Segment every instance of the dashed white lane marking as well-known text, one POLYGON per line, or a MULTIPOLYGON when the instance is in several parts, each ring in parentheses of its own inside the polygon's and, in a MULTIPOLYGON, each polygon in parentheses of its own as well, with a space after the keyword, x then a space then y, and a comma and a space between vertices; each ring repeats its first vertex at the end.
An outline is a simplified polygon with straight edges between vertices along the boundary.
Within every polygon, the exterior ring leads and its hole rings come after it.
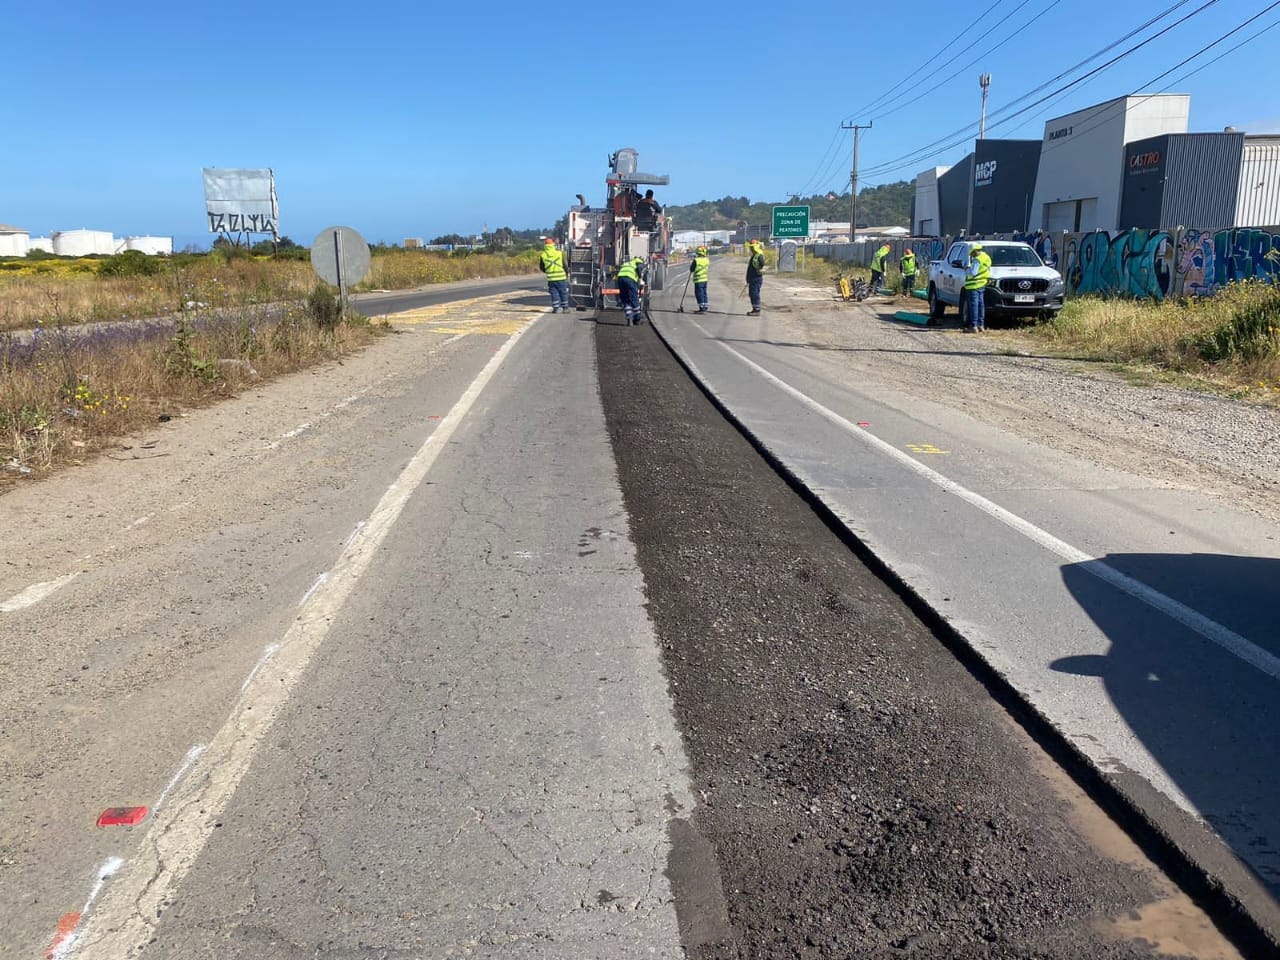
POLYGON ((534 326, 533 322, 512 334, 481 371, 380 500, 364 526, 340 554, 326 582, 312 595, 280 642, 279 649, 252 675, 229 717, 185 779, 176 787, 169 805, 156 812, 129 867, 105 892, 100 906, 77 938, 78 955, 89 960, 112 960, 133 954, 150 940, 164 906, 173 900, 183 879, 199 855, 262 742, 339 613, 407 503, 482 392, 525 332, 534 326))
POLYGON ((63 576, 53 580, 31 585, 12 597, 0 603, 0 613, 11 613, 33 605, 41 601, 80 575, 78 571, 63 576))
MULTIPOLYGON (((1006 509, 926 466, 895 447, 823 406, 722 341, 714 341, 752 370, 804 405, 851 435, 941 488, 967 502, 1061 558, 1163 613, 1273 679, 1280 679, 1280 659, 1201 613, 1118 571, 1103 561, 1080 550, 1006 509)), ((707 382, 690 359, 685 358, 700 380, 707 382)), ((710 340, 715 340, 700 324, 690 322, 710 340)))

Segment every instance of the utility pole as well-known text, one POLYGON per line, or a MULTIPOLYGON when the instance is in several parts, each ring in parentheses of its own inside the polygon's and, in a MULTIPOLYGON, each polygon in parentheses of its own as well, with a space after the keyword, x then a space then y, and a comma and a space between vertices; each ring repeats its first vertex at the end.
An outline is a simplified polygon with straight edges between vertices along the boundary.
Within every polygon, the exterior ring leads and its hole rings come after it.
POLYGON ((990 73, 984 73, 980 75, 979 80, 982 91, 982 98, 979 135, 978 140, 985 139, 985 127, 989 87, 991 83, 992 77, 990 73))
POLYGON ((854 140, 851 179, 851 209, 850 242, 856 242, 856 214, 858 183, 858 162, 860 135, 861 129, 870 129, 874 123, 863 125, 841 123, 842 129, 852 129, 854 133, 854 140))

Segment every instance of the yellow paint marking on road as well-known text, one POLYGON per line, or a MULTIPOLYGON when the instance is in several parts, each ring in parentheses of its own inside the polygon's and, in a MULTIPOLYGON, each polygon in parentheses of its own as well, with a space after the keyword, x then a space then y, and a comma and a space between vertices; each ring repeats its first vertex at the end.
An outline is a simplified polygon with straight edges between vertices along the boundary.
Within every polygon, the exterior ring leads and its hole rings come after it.
POLYGON ((907 448, 913 452, 920 454, 935 455, 945 455, 950 452, 940 449, 933 444, 926 443, 922 444, 906 444, 907 448))
POLYGON ((424 326, 426 332, 452 336, 477 334, 482 335, 511 335, 524 327, 529 321, 547 312, 545 307, 516 302, 516 295, 504 294, 414 309, 382 315, 389 323, 398 326, 424 326))

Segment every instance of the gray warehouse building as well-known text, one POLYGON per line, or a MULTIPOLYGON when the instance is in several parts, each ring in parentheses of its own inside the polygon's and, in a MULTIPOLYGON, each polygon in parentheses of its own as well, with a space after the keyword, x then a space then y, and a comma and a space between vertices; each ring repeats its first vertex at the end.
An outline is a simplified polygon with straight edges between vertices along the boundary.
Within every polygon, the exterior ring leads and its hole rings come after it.
POLYGON ((940 235, 953 236, 963 232, 968 232, 969 212, 971 207, 974 163, 974 155, 971 153, 953 166, 937 179, 941 227, 940 235))
POLYGON ((1166 134, 1128 143, 1124 153, 1123 194, 1118 227, 1172 230, 1183 226, 1209 230, 1280 225, 1280 136, 1251 136, 1230 130, 1222 133, 1166 134))
POLYGON ((982 235, 1001 233, 1025 232, 1029 229, 1041 152, 1041 140, 1011 140, 983 139, 975 142, 973 190, 968 221, 970 232, 982 235))

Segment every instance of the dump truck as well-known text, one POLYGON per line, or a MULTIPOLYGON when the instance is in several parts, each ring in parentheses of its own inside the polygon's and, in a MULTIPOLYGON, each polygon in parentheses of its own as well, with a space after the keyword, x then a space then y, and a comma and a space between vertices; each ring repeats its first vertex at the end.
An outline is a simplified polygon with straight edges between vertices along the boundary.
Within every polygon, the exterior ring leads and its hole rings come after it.
POLYGON ((645 173, 638 170, 638 152, 633 148, 622 148, 609 155, 605 202, 602 207, 589 207, 582 194, 578 195, 579 204, 568 211, 565 244, 570 301, 578 311, 593 311, 597 321, 621 318, 624 314, 616 278, 618 267, 635 256, 645 260, 640 284, 643 315, 648 316, 650 291, 664 288, 670 240, 670 220, 663 214, 650 211, 640 201, 643 187, 668 185, 670 176, 645 173))

